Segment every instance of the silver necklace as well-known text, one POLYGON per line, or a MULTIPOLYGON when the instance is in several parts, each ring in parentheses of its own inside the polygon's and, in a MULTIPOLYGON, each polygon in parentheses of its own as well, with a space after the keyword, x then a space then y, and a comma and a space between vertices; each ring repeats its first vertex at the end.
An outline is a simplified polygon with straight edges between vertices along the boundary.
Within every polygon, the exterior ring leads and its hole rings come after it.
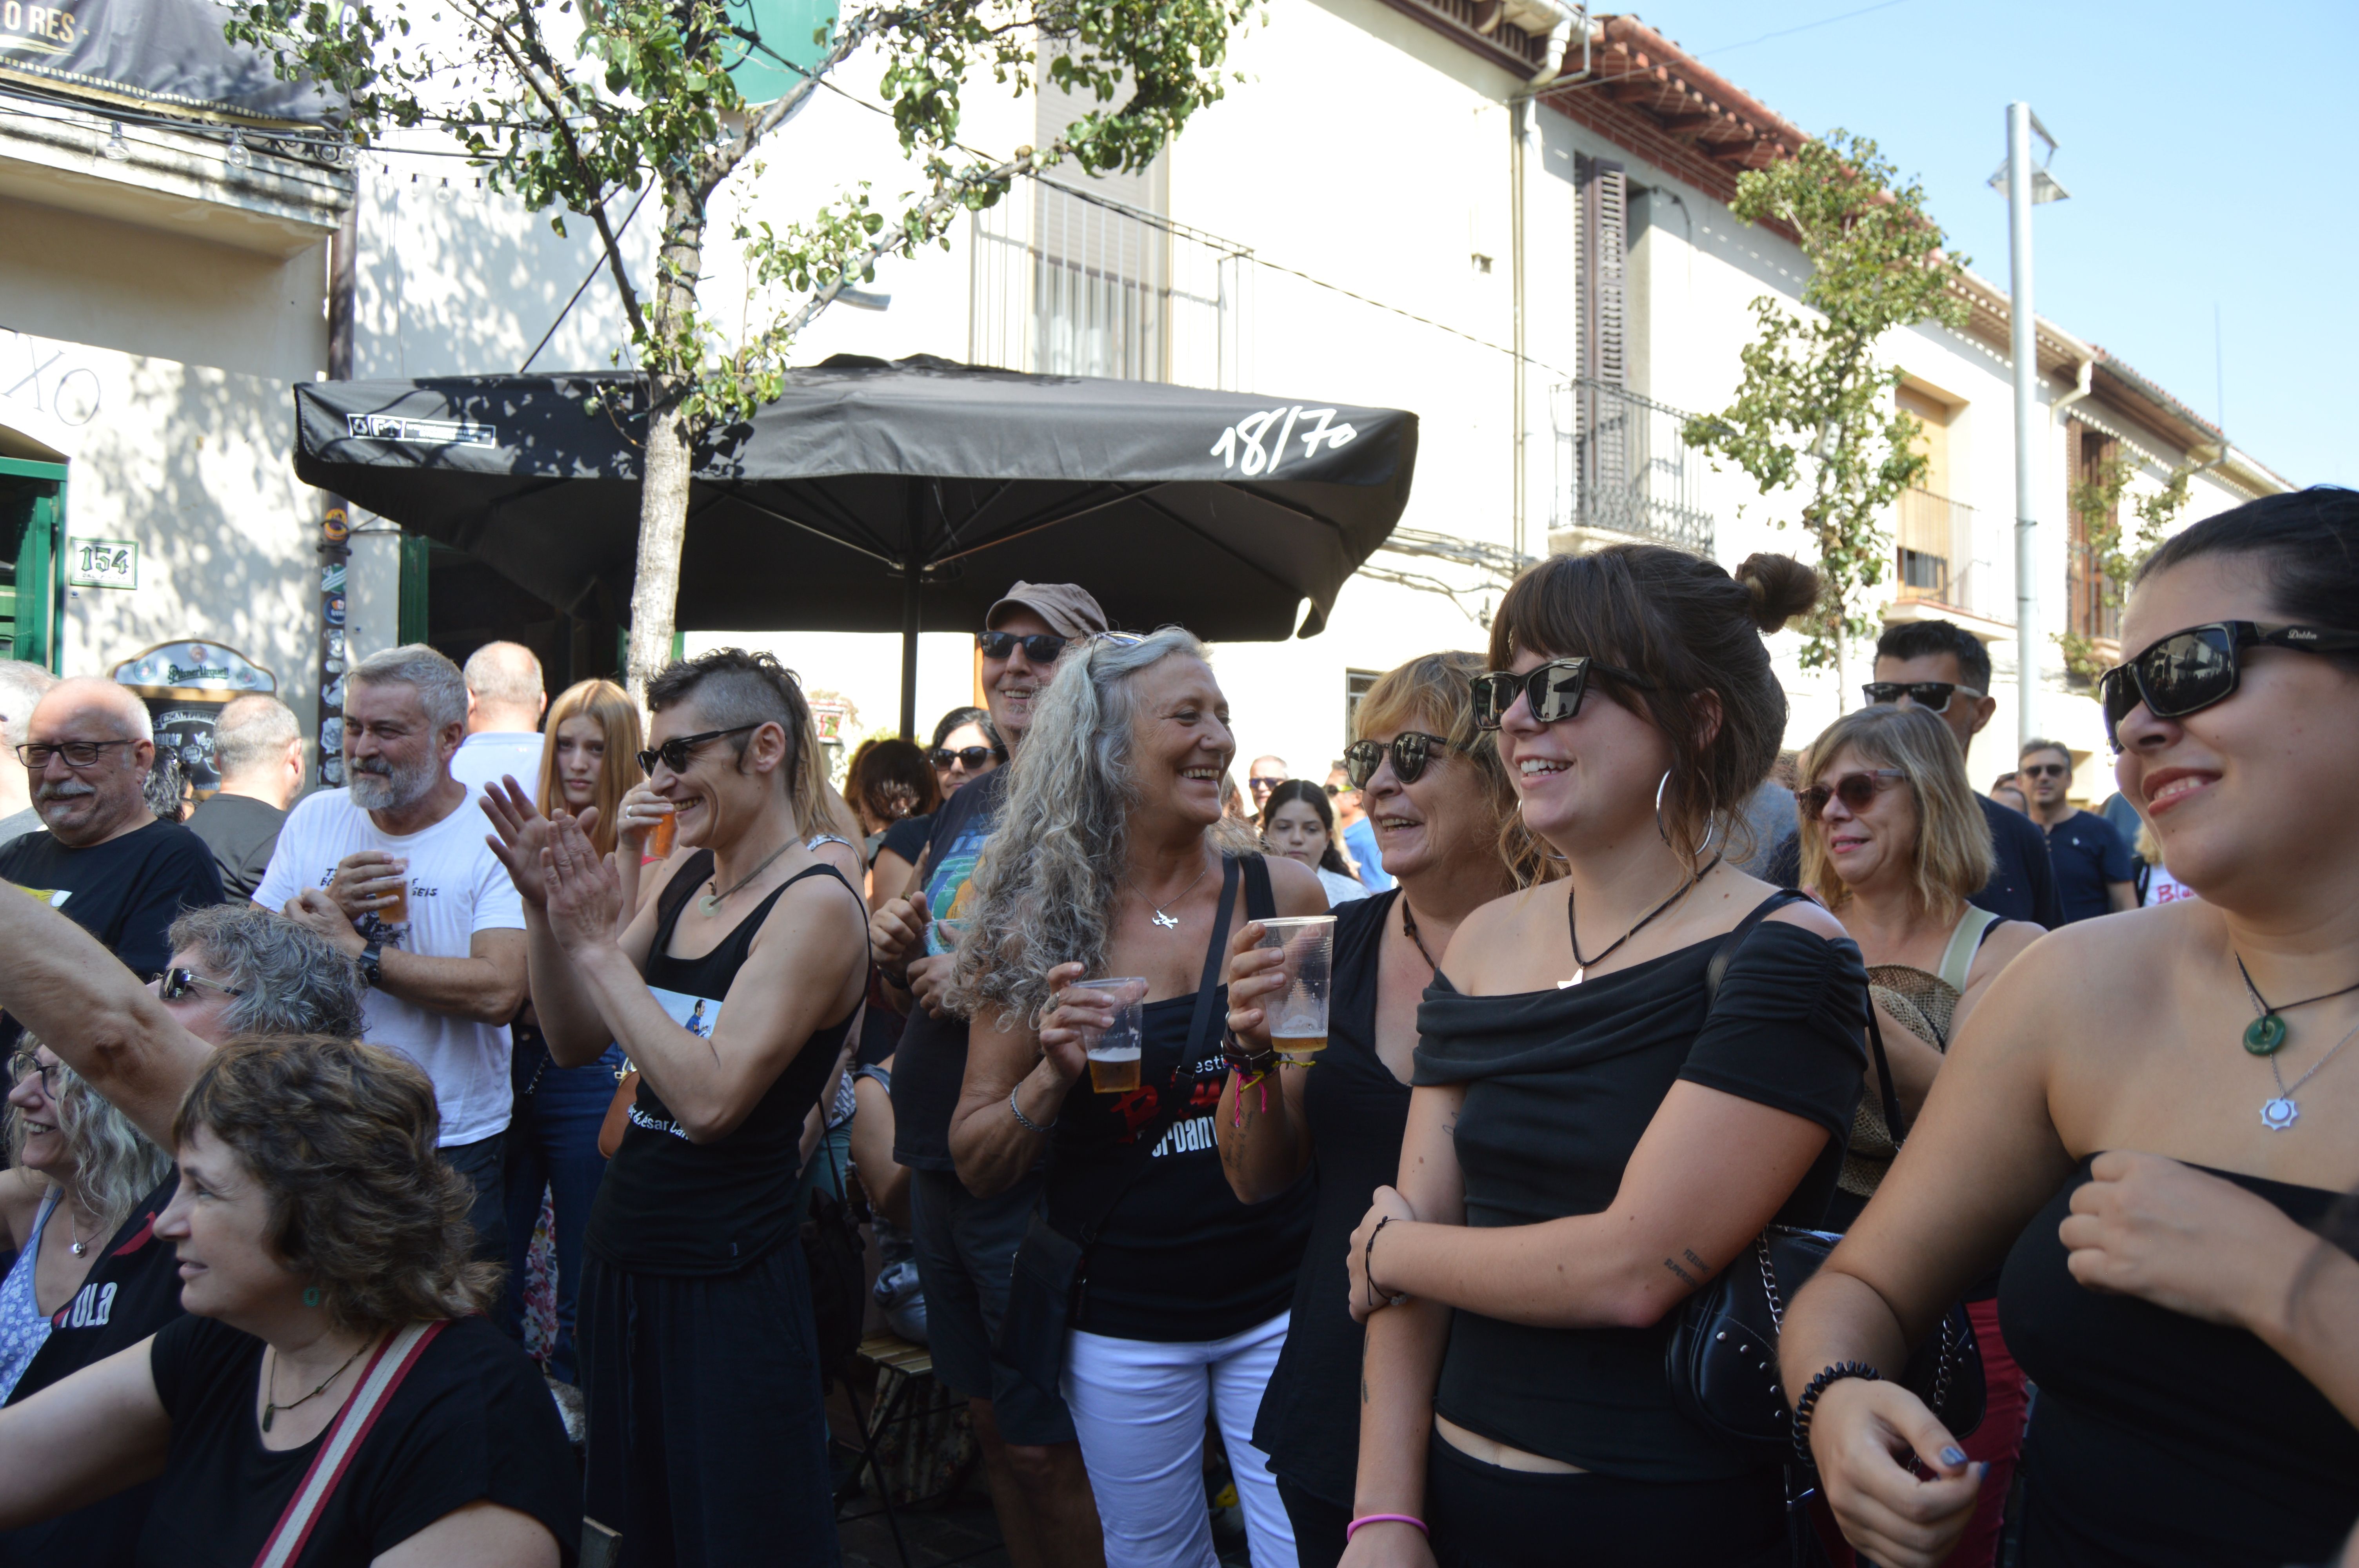
POLYGON ((712 892, 717 882, 717 878, 708 881, 708 895, 700 900, 700 912, 708 916, 715 913, 722 902, 745 887, 795 845, 796 839, 791 838, 726 892, 712 892))
MULTIPOLYGON (((1179 917, 1167 913, 1162 905, 1149 897, 1148 901, 1154 910, 1153 922, 1165 929, 1177 929, 1180 924, 1179 917)), ((1212 867, 1208 864, 1191 882, 1171 900, 1176 903, 1181 900, 1206 878, 1212 867)), ((1144 897, 1149 896, 1132 880, 1131 886, 1144 897)))
POLYGON ((2275 1054, 2267 1057, 2278 1092, 2277 1097, 2265 1102, 2259 1113, 2265 1126, 2275 1132, 2289 1130, 2300 1115, 2293 1095, 2354 1038, 2359 1036, 2359 1025, 2355 1025, 2337 1044, 2288 1087, 2283 1080, 2275 1054))

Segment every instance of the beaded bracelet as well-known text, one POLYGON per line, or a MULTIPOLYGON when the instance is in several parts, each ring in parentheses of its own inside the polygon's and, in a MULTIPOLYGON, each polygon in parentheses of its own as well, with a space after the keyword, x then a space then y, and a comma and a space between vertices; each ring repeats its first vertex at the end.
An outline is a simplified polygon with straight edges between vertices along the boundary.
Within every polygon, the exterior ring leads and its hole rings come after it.
POLYGON ((1238 1098, 1232 1125, 1241 1130, 1244 1125, 1244 1097, 1246 1089, 1260 1088, 1258 1110, 1266 1115, 1268 1109, 1266 1076, 1279 1060, 1274 1048, 1258 1053, 1251 1053, 1233 1029, 1224 1029, 1222 1044, 1222 1056, 1224 1064, 1238 1075, 1238 1098))
POLYGON ((1799 1462, 1807 1469, 1816 1469, 1809 1441, 1809 1431, 1817 1404, 1826 1389, 1837 1381, 1853 1379, 1873 1381, 1882 1380, 1880 1372, 1875 1367, 1857 1361, 1843 1361, 1830 1365, 1812 1379, 1794 1404, 1793 1442, 1799 1462))

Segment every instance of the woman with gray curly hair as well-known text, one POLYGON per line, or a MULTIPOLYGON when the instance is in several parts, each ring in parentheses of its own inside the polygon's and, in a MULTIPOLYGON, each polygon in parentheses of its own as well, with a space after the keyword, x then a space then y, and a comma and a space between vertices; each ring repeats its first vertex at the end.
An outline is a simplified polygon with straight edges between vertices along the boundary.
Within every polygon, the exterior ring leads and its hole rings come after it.
POLYGON ((1066 653, 1038 708, 1027 744, 1011 765, 1005 807, 963 903, 951 1005, 972 1019, 967 1068, 949 1143, 960 1177, 980 1197, 1006 1191, 1047 1156, 1046 1206, 1018 1254, 999 1348, 1004 1359, 1038 1383, 1060 1388, 1072 1412, 1113 1568, 1215 1563, 1198 1463, 1208 1404, 1217 1414, 1258 1565, 1291 1565, 1295 1553, 1286 1515, 1250 1429, 1282 1343, 1311 1207, 1307 1179, 1256 1205, 1240 1202, 1223 1175, 1212 1123, 1223 1083, 1222 964, 1228 931, 1252 919, 1324 913, 1325 897, 1307 867, 1220 849, 1221 788, 1234 752, 1224 697, 1193 634, 1168 627, 1146 637, 1106 635, 1066 653), (1084 1042, 1113 1020, 1111 994, 1078 984, 1085 979, 1135 977, 1129 996, 1143 1000, 1142 1052, 1135 1087, 1098 1094, 1087 1080, 1084 1042))
POLYGON ((464 1563, 484 1568, 554 1568, 581 1529, 578 1479, 556 1412, 529 1361, 482 1314, 496 1294, 497 1269, 471 1260, 465 1223, 473 1188, 438 1155, 435 1092, 425 1074, 397 1053, 349 1041, 311 1037, 229 1042, 199 1072, 172 1129, 182 1180, 155 1232, 177 1248, 187 1314, 135 1346, 0 1413, 0 1526, 20 1526, 154 1479, 156 1497, 136 1552, 139 1563, 183 1563, 200 1541, 212 1562, 301 1562, 310 1568, 464 1563))

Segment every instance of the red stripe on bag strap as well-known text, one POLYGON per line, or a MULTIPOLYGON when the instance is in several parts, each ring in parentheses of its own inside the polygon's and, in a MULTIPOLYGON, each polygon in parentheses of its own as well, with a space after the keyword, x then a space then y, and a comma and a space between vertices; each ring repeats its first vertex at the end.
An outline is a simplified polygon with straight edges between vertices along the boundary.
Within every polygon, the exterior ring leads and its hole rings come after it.
MULTIPOLYGON (((380 1415, 427 1348, 450 1324, 444 1319, 425 1325, 375 1396, 362 1409, 357 1397, 340 1412, 255 1561, 258 1568, 268 1563, 289 1526, 299 1526, 299 1532, 281 1560, 290 1565, 299 1559, 319 1520, 380 1415), (334 1469, 327 1477, 304 1518, 296 1518, 320 1468, 338 1449, 340 1433, 355 1418, 362 1423, 336 1458, 334 1469)), ((398 1331, 370 1358, 358 1385, 364 1392, 379 1365, 402 1338, 398 1331)))

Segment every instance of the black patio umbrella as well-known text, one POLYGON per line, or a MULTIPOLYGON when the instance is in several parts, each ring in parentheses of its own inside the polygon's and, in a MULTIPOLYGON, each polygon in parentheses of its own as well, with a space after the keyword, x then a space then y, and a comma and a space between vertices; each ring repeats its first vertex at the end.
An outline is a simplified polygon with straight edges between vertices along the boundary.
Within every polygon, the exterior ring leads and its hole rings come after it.
MULTIPOLYGON (((692 479, 677 614, 682 629, 902 631, 902 732, 913 730, 917 634, 921 626, 973 628, 1014 579, 1079 582, 1098 597, 1117 627, 1180 622, 1208 639, 1274 640, 1320 632, 1342 584, 1388 536, 1407 503, 1416 457, 1417 418, 1409 413, 1131 381, 1018 373, 919 356, 896 362, 842 355, 788 375, 780 397, 700 449, 692 479)), ((636 570, 642 422, 629 376, 560 375, 297 384, 298 476, 412 530, 468 551, 558 610, 576 612, 603 586, 627 604, 636 570)))

